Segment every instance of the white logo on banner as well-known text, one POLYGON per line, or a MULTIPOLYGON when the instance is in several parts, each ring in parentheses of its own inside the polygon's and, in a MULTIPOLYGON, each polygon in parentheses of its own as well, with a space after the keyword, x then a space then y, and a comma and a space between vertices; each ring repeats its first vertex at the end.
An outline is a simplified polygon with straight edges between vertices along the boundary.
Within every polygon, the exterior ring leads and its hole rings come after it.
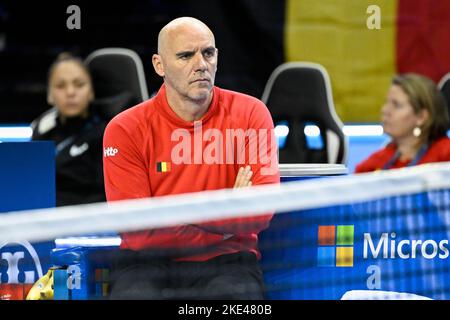
MULTIPOLYGON (((19 261, 25 257, 25 251, 18 251, 13 253, 4 251, 1 254, 0 258, 6 261, 8 267, 7 272, 8 278, 8 283, 15 284, 19 283, 19 261)), ((42 267, 37 253, 31 244, 27 241, 19 241, 21 242, 6 243, 0 244, 0 250, 7 245, 17 244, 25 248, 27 252, 31 255, 38 273, 38 277, 36 279, 35 271, 25 271, 25 283, 34 283, 35 281, 43 276, 42 267)), ((0 284, 1 282, 2 275, 0 272, 0 284)))
POLYGON ((449 241, 445 239, 438 242, 431 239, 424 240, 420 239, 403 239, 399 241, 396 238, 396 232, 388 233, 381 233, 381 236, 378 240, 377 245, 375 245, 370 233, 365 233, 364 237, 363 258, 368 260, 369 252, 370 251, 372 258, 377 259, 382 254, 382 259, 394 259, 398 257, 402 259, 413 259, 417 258, 417 253, 425 259, 433 259, 437 257, 440 259, 447 259, 449 256, 449 249, 448 247, 449 241))

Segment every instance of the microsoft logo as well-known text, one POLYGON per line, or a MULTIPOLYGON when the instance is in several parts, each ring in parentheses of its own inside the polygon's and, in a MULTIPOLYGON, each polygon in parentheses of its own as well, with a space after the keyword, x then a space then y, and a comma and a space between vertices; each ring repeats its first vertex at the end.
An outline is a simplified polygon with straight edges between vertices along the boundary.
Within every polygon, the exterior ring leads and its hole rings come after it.
POLYGON ((318 226, 318 249, 317 256, 318 266, 329 267, 353 267, 353 256, 354 234, 354 225, 327 225, 325 226, 318 226))
POLYGON ((105 297, 108 295, 109 291, 109 269, 95 269, 95 296, 100 297, 105 297))

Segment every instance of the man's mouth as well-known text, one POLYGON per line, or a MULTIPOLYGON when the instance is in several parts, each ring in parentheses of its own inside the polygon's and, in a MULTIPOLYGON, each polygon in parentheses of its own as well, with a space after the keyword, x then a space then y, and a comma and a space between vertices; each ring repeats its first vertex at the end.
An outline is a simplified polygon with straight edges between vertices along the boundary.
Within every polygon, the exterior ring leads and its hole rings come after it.
POLYGON ((200 82, 208 82, 209 84, 210 80, 206 78, 199 78, 201 79, 197 79, 191 82, 191 83, 200 82))

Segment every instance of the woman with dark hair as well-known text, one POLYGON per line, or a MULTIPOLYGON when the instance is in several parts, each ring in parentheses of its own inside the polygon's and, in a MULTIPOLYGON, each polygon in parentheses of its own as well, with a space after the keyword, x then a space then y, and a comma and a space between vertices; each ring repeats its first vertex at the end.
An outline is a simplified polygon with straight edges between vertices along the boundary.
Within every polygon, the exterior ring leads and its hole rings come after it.
POLYGON ((90 73, 81 59, 67 53, 61 53, 50 67, 48 77, 48 93, 47 97, 48 103, 54 107, 33 121, 32 126, 33 131, 32 140, 54 140, 56 149, 56 205, 60 206, 105 201, 102 160, 102 144, 103 132, 106 125, 105 121, 94 114, 91 105, 94 99, 94 92, 90 73))
POLYGON ((450 139, 446 136, 450 125, 448 110, 445 100, 434 82, 428 78, 417 74, 410 73, 395 76, 388 92, 386 101, 382 109, 382 123, 384 132, 391 137, 391 141, 387 146, 373 154, 356 166, 355 173, 406 167, 426 163, 450 161, 450 139))

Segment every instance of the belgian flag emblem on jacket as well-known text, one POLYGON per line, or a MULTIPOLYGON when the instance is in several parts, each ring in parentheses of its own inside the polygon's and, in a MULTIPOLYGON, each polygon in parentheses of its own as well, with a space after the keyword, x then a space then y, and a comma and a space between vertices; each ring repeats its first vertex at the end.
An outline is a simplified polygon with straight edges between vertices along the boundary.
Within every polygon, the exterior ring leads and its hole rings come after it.
POLYGON ((167 172, 171 171, 171 162, 157 162, 157 172, 167 172))

